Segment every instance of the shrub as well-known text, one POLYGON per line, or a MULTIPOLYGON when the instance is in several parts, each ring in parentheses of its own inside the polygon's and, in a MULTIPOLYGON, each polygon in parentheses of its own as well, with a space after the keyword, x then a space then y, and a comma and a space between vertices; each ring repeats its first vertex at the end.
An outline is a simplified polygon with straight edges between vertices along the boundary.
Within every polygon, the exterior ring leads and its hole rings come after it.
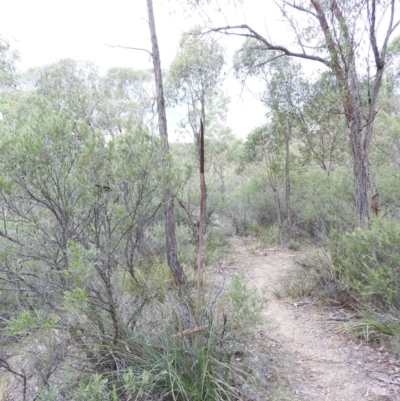
POLYGON ((346 230, 354 226, 354 214, 352 209, 353 199, 353 192, 351 175, 347 169, 343 168, 338 168, 328 174, 322 170, 310 168, 308 171, 293 171, 292 176, 292 217, 297 233, 308 237, 313 240, 325 244, 331 230, 336 229, 341 231, 346 230))
MULTIPOLYGON (((154 300, 144 308, 134 329, 120 326, 124 333, 116 344, 111 340, 102 344, 86 344, 85 353, 102 355, 101 361, 95 366, 86 365, 85 369, 65 371, 63 382, 56 387, 51 386, 47 389, 43 389, 38 399, 42 401, 63 400, 152 400, 179 401, 230 400, 242 397, 253 397, 257 386, 252 374, 255 362, 247 354, 243 342, 247 341, 256 325, 261 322, 261 314, 266 301, 256 290, 247 288, 242 276, 235 276, 229 288, 222 294, 220 290, 211 286, 205 291, 201 316, 201 325, 205 329, 190 335, 178 334, 194 326, 193 317, 193 301, 191 295, 180 294, 169 291, 162 301, 154 300)), ((69 366, 76 366, 80 362, 76 360, 69 366)))
POLYGON ((224 250, 228 248, 229 244, 226 238, 224 231, 217 228, 210 228, 204 240, 205 250, 204 265, 210 265, 214 263, 220 257, 224 250))
POLYGON ((400 307, 400 224, 396 222, 382 219, 375 219, 368 226, 359 227, 352 231, 343 234, 335 232, 330 236, 329 246, 337 276, 341 281, 346 290, 362 302, 365 302, 372 306, 388 310, 400 307))

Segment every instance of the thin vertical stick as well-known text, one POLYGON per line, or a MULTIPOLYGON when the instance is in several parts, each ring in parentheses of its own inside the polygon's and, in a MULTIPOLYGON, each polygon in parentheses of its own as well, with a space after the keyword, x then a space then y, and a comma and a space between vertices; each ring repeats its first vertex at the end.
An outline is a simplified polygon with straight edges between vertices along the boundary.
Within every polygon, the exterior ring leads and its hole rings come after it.
POLYGON ((204 120, 200 119, 200 145, 199 149, 200 171, 200 206, 199 229, 199 243, 198 248, 197 273, 197 291, 196 314, 196 325, 199 326, 200 308, 201 283, 202 281, 202 259, 203 237, 203 220, 205 196, 205 188, 204 165, 204 130, 203 121, 204 120))

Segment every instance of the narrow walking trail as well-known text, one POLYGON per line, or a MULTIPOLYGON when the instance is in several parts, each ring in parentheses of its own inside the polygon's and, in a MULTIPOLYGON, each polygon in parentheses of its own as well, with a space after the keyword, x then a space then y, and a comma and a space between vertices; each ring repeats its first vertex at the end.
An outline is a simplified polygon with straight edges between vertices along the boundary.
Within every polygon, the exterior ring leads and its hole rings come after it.
POLYGON ((309 302, 296 302, 291 299, 277 299, 273 292, 281 289, 284 278, 295 269, 296 253, 282 249, 260 249, 253 241, 232 238, 232 252, 224 263, 231 272, 240 271, 244 274, 250 285, 266 289, 269 302, 265 312, 265 329, 268 334, 268 339, 284 356, 285 362, 281 376, 289 385, 288 400, 308 400, 341 401, 376 400, 400 401, 400 360, 383 349, 375 349, 366 345, 361 341, 349 341, 335 330, 338 320, 349 312, 339 308, 331 308, 316 306, 309 302))

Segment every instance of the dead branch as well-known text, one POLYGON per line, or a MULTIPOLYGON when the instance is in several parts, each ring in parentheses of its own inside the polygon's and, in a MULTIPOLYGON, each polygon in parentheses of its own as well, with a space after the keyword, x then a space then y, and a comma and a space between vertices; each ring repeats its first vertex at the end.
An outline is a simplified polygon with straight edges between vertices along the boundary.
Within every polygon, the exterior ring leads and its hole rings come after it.
POLYGON ((306 9, 298 5, 290 3, 287 1, 283 0, 283 3, 293 8, 311 15, 316 18, 318 19, 318 15, 309 10, 306 9))
POLYGON ((147 53, 152 57, 154 55, 149 50, 142 48, 133 47, 118 45, 112 45, 105 43, 106 46, 113 48, 118 48, 130 50, 143 51, 147 53))
POLYGON ((204 330, 208 328, 208 325, 204 325, 206 326, 197 326, 193 328, 187 329, 177 333, 171 336, 171 338, 182 338, 199 332, 204 330))

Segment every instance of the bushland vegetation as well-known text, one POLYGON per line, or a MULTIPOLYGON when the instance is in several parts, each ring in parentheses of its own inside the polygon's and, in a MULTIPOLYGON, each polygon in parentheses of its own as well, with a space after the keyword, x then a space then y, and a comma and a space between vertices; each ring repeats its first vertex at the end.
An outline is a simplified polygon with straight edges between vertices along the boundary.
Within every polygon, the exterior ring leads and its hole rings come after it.
MULTIPOLYGON (((199 36, 199 27, 192 29, 197 40, 184 39, 170 71, 164 71, 166 103, 169 108, 183 104, 188 111, 181 119, 179 131, 189 131, 194 140, 193 143, 170 142, 158 135, 157 111, 154 108, 156 88, 152 71, 113 68, 102 77, 93 63, 65 60, 21 73, 15 68, 17 55, 3 38, 0 46, 0 397, 9 400, 231 400, 243 396, 255 398, 261 384, 254 373, 256 362, 246 355, 246 342, 261 321, 265 299, 236 275, 224 288, 210 281, 202 289, 200 304, 195 300, 200 212, 198 139, 201 118, 205 127, 205 173, 207 198, 204 214, 204 249, 201 249, 204 267, 214 264, 228 246, 229 235, 254 236, 271 245, 286 246, 307 255, 300 262, 298 274, 285 287, 290 296, 314 296, 327 302, 339 302, 357 310, 361 319, 352 323, 353 333, 366 335, 367 340, 390 337, 392 345, 399 350, 400 326, 400 64, 396 58, 400 51, 398 37, 387 43, 388 60, 376 104, 365 173, 374 177, 374 187, 379 194, 379 211, 373 198, 373 213, 361 208, 358 196, 367 191, 355 175, 354 143, 350 142, 348 111, 343 104, 343 88, 335 77, 335 69, 326 69, 310 78, 293 58, 280 57, 279 50, 255 46, 254 37, 247 39, 235 56, 234 64, 238 78, 255 74, 263 83, 260 99, 265 105, 266 123, 253 129, 244 140, 234 137, 225 122, 230 100, 217 84, 223 81, 224 49, 208 37, 199 36), (165 202, 174 205, 175 251, 185 278, 179 282, 167 262, 165 202), (272 57, 264 58, 266 49, 275 51, 272 57)), ((364 96, 368 91, 370 77, 357 73, 357 86, 364 96)), ((370 104, 360 105, 370 111, 370 104)))

